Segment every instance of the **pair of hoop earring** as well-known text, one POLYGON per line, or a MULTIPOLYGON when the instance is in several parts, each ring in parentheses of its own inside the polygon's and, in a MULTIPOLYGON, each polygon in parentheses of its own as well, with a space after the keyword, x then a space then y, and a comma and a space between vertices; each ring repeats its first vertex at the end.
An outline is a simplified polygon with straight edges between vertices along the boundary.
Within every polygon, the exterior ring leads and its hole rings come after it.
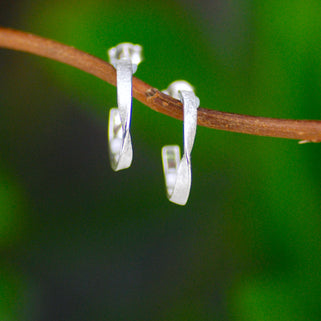
MULTIPOLYGON (((138 64, 143 61, 142 54, 142 47, 139 45, 134 45, 130 43, 123 43, 108 50, 109 59, 111 64, 115 67, 117 76, 117 98, 118 108, 111 108, 109 115, 109 126, 108 131, 109 151, 111 166, 114 171, 118 171, 130 167, 132 160, 133 153, 130 132, 130 126, 132 103, 132 75, 136 72, 138 64)), ((200 103, 199 98, 195 95, 193 87, 187 82, 182 80, 174 82, 163 92, 182 102, 184 111, 184 151, 182 159, 180 159, 180 149, 178 145, 167 145, 162 148, 162 159, 165 182, 168 199, 172 202, 181 205, 185 205, 189 196, 191 184, 191 153, 195 139, 197 123, 197 109, 200 103)))

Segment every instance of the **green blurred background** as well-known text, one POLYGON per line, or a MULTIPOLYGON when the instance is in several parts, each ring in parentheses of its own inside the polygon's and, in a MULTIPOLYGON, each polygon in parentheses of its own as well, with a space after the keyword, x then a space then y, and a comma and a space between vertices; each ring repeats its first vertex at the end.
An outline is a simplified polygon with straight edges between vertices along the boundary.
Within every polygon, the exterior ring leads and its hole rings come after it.
MULTIPOLYGON (((320 144, 299 145, 296 141, 237 134, 198 127, 193 153, 193 183, 188 203, 184 208, 170 203, 165 194, 160 152, 164 144, 182 144, 182 123, 151 110, 134 99, 131 130, 134 147, 134 160, 130 169, 115 173, 109 167, 106 132, 108 110, 116 104, 116 88, 90 75, 54 61, 0 48, 0 320, 147 320, 321 320, 321 231, 320 144)), ((75 47, 107 60, 106 49, 127 40, 144 46, 145 61, 139 66, 136 76, 162 90, 175 79, 185 79, 194 85, 203 107, 252 115, 298 119, 320 119, 321 91, 321 0, 268 0, 264 1, 184 0, 141 1, 63 0, 29 1, 1 1, 0 8, 0 24, 41 35, 75 47)))

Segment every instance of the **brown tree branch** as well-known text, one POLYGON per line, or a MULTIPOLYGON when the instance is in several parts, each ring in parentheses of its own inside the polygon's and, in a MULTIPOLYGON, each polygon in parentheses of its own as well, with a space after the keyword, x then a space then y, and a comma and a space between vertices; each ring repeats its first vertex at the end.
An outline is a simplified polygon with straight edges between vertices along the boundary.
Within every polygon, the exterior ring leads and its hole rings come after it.
MULTIPOLYGON (((224 112, 202 108, 198 108, 198 125, 216 129, 256 135, 296 139, 303 141, 314 142, 321 142, 321 121, 280 119, 250 116, 224 112)), ((100 59, 72 47, 57 42, 52 40, 16 30, 0 27, 0 47, 22 51, 45 57, 68 64, 93 75, 115 86, 116 84, 116 71, 111 65, 100 59)), ((133 81, 133 96, 147 106, 156 111, 181 120, 183 119, 182 105, 181 102, 163 93, 147 84, 134 76, 133 81)))

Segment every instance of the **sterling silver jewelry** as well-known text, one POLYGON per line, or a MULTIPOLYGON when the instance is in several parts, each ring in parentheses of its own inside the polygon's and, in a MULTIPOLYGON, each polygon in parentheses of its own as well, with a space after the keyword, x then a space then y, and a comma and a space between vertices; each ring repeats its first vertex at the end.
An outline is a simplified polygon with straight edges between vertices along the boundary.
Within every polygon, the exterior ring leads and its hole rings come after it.
POLYGON ((167 196, 171 202, 181 205, 185 205, 189 196, 191 184, 191 153, 195 138, 197 123, 197 109, 200 103, 199 98, 195 95, 193 87, 187 81, 175 81, 163 92, 174 97, 172 98, 180 99, 183 104, 184 112, 184 153, 182 158, 180 161, 180 149, 178 145, 167 145, 162 148, 162 158, 165 182, 167 190, 167 196))
POLYGON ((134 45, 130 43, 122 43, 108 50, 109 59, 111 64, 116 68, 117 76, 117 100, 118 108, 114 108, 110 109, 109 118, 108 135, 110 160, 112 169, 116 171, 130 167, 133 153, 130 132, 130 127, 132 103, 132 75, 136 72, 138 64, 143 60, 142 55, 142 47, 139 45, 134 45))

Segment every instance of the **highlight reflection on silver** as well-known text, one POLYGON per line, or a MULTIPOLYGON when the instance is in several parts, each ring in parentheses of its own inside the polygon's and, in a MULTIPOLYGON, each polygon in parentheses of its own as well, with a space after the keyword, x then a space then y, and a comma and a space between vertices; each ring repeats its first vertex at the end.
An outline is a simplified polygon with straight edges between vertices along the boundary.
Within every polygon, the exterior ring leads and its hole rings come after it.
POLYGON ((172 202, 181 205, 185 205, 189 196, 191 184, 191 153, 193 146, 196 133, 197 121, 197 109, 200 103, 199 98, 195 95, 193 87, 187 81, 177 81, 172 83, 164 93, 168 94, 175 98, 180 99, 183 104, 184 112, 184 153, 182 158, 180 161, 180 149, 178 145, 167 145, 162 148, 162 158, 165 181, 168 199, 172 202))
POLYGON ((109 115, 108 137, 109 145, 109 151, 111 166, 114 171, 116 171, 130 167, 132 160, 133 153, 130 132, 130 127, 132 103, 132 75, 136 72, 138 64, 143 60, 142 55, 142 47, 139 45, 134 45, 130 43, 122 43, 108 50, 109 59, 111 64, 116 68, 117 76, 117 100, 118 108, 111 108, 109 115))

